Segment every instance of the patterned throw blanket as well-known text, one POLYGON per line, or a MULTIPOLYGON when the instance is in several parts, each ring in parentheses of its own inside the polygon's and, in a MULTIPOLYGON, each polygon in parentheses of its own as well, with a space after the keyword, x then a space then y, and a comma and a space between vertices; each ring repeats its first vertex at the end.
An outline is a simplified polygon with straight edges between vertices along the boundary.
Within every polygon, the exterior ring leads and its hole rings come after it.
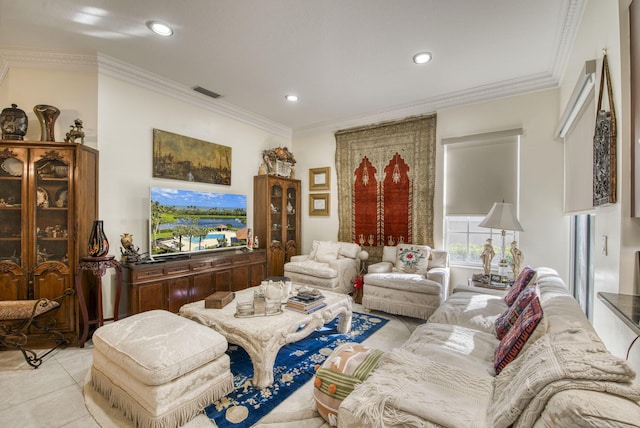
POLYGON ((531 427, 543 411, 548 401, 554 394, 566 390, 581 390, 602 391, 624 397, 634 401, 640 401, 640 387, 632 382, 636 375, 625 361, 610 354, 598 338, 582 329, 575 327, 555 334, 546 334, 530 346, 498 375, 490 373, 491 367, 487 362, 439 345, 433 347, 433 353, 417 355, 402 348, 386 353, 377 370, 352 393, 350 408, 354 415, 373 427, 400 425, 406 426, 481 427, 505 428, 513 425, 517 427, 531 427))
POLYGON ((636 375, 626 361, 611 355, 597 336, 577 327, 554 334, 544 335, 527 349, 521 358, 517 358, 498 375, 495 380, 493 405, 491 409, 496 427, 507 426, 515 422, 518 427, 531 427, 542 413, 549 399, 556 393, 567 390, 583 390, 600 391, 624 397, 636 402, 640 402, 640 385, 632 383, 636 375))

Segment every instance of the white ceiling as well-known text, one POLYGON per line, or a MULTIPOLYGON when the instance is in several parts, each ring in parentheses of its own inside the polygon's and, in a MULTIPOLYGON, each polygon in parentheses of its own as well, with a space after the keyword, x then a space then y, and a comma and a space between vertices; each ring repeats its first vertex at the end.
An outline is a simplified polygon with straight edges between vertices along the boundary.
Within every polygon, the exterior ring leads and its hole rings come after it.
POLYGON ((564 66, 563 58, 573 39, 584 0, 186 0, 0 0, 0 49, 87 54, 101 53, 156 74, 190 88, 199 85, 222 95, 219 100, 298 131, 377 114, 414 108, 431 110, 489 98, 556 86, 564 66), (173 25, 176 34, 169 38, 160 38, 146 29, 145 22, 152 19, 160 20, 173 25), (424 50, 433 52, 432 63, 418 66, 412 63, 412 54, 424 50), (288 93, 296 93, 301 100, 293 105, 283 98, 288 93))

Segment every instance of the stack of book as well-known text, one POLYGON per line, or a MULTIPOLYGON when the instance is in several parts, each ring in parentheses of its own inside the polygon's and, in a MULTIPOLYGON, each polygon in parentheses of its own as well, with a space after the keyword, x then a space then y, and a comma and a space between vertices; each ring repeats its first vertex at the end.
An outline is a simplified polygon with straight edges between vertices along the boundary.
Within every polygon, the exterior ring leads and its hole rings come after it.
POLYGON ((311 313, 320 309, 326 306, 325 297, 321 294, 308 294, 300 293, 296 295, 288 298, 287 302, 286 307, 292 310, 305 313, 311 313))

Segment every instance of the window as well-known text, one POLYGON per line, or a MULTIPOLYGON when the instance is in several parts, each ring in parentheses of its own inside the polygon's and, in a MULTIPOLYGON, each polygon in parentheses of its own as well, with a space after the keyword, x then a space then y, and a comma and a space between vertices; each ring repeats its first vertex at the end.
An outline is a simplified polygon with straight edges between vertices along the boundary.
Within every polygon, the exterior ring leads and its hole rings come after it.
MULTIPOLYGON (((497 230, 478 227, 478 225, 484 218, 484 216, 448 216, 445 220, 445 247, 448 251, 450 256, 450 260, 452 264, 464 264, 481 266, 480 254, 487 239, 491 238, 497 256, 493 259, 492 264, 497 267, 498 263, 501 259, 502 241, 501 231, 497 230)), ((507 250, 511 242, 517 238, 515 232, 511 231, 507 231, 505 237, 505 258, 510 265, 512 262, 511 253, 507 250)))
POLYGON ((592 320, 593 300, 593 265, 594 239, 595 233, 594 231, 595 219, 593 214, 580 214, 571 217, 571 239, 572 243, 571 260, 571 286, 573 295, 580 304, 583 311, 588 319, 592 320))
MULTIPOLYGON (((454 138, 446 138, 442 140, 445 152, 445 247, 449 253, 451 262, 457 264, 464 264, 481 266, 480 254, 487 239, 491 238, 497 256, 491 262, 497 267, 502 255, 502 231, 478 227, 495 202, 507 202, 513 204, 517 212, 518 193, 519 137, 522 133, 522 128, 502 131, 454 138)), ((508 249, 511 242, 518 236, 512 231, 507 231, 505 238, 505 259, 510 263, 511 255, 508 249)))

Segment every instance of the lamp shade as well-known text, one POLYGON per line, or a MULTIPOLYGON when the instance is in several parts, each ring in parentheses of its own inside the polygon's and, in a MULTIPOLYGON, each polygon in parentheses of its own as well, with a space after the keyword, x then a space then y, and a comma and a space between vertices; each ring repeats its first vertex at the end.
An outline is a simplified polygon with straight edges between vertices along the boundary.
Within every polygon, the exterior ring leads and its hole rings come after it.
POLYGON ((495 203, 483 221, 479 223, 479 227, 489 228, 499 230, 524 231, 517 218, 512 204, 502 202, 504 203, 495 203))

